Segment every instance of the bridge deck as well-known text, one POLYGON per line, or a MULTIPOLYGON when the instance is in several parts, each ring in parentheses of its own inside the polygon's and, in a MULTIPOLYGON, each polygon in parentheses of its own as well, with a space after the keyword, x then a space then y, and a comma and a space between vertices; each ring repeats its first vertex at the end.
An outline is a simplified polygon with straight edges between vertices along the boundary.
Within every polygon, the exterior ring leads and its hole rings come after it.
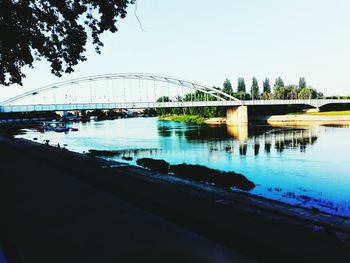
POLYGON ((59 104, 44 104, 22 105, 0 105, 0 112, 32 112, 55 111, 72 111, 76 110, 113 109, 123 108, 124 109, 134 109, 157 108, 195 107, 225 106, 227 107, 232 106, 242 106, 240 105, 252 106, 297 105, 309 105, 313 107, 321 107, 327 104, 341 104, 350 103, 350 99, 310 99, 308 100, 259 100, 225 101, 201 101, 167 102, 118 102, 96 103, 81 103, 59 104))

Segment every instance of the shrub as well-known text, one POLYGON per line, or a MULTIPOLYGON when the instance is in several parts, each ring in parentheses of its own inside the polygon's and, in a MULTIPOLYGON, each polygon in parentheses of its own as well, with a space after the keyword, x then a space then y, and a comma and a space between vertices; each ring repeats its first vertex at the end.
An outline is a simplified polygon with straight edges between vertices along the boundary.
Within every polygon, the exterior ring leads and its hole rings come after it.
POLYGON ((137 165, 154 170, 159 172, 168 173, 169 169, 169 163, 163 160, 157 160, 149 158, 141 158, 136 161, 137 165))

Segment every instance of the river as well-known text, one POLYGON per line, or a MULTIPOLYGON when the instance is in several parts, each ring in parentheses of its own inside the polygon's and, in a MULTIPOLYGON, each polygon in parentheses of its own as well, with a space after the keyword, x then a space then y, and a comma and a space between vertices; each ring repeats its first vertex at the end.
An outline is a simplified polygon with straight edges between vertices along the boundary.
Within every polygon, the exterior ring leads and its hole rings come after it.
POLYGON ((125 162, 121 157, 132 157, 130 163, 135 164, 138 158, 146 157, 165 160, 171 164, 197 164, 224 171, 233 171, 242 174, 257 185, 250 193, 272 199, 301 206, 310 207, 333 214, 350 217, 350 163, 349 159, 350 145, 350 126, 339 126, 277 127, 266 125, 255 125, 238 128, 223 126, 200 125, 167 121, 161 121, 156 118, 131 118, 125 119, 73 123, 69 126, 79 129, 79 132, 58 133, 51 131, 43 133, 33 129, 27 129, 24 134, 17 135, 18 138, 25 138, 43 143, 45 139, 50 141, 51 146, 57 144, 70 150, 86 154, 91 149, 116 151, 116 155, 107 159, 125 162))

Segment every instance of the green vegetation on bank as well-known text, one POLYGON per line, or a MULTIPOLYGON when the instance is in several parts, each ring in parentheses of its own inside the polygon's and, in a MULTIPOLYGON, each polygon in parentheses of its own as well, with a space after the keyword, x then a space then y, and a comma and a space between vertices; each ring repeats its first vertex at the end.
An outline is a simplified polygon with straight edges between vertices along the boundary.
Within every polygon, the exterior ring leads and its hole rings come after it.
MULTIPOLYGON (((226 115, 226 109, 223 107, 216 107, 191 107, 185 108, 187 107, 181 108, 161 108, 154 110, 158 116, 173 115, 178 115, 193 116, 202 117, 203 119, 217 117, 221 117, 226 115)), ((204 93, 199 91, 195 91, 197 92, 185 94, 183 98, 178 96, 175 100, 171 100, 169 97, 165 96, 158 98, 156 102, 163 102, 180 101, 184 102, 193 101, 216 101, 217 98, 204 93)), ((152 111, 151 109, 147 111, 152 111)))
POLYGON ((180 122, 186 122, 200 124, 204 123, 204 122, 207 118, 202 117, 197 115, 164 115, 159 118, 162 120, 168 120, 180 122))

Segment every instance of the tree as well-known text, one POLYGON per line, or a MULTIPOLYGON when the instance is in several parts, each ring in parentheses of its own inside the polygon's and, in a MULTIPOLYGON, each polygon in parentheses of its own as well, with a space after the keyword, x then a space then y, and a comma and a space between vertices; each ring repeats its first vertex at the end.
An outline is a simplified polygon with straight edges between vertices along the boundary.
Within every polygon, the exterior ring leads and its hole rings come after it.
POLYGON ((244 78, 241 77, 239 78, 238 79, 237 93, 244 93, 245 95, 246 91, 246 87, 244 78))
POLYGON ((293 84, 294 85, 288 85, 285 87, 285 91, 286 93, 287 99, 297 99, 298 97, 298 86, 293 84))
MULTIPOLYGON (((321 99, 325 98, 323 93, 321 92, 317 92, 317 98, 319 99, 321 99)), ((345 98, 350 98, 350 96, 346 97, 345 95, 345 98)))
POLYGON ((263 92, 266 93, 271 93, 271 87, 269 81, 269 80, 270 79, 266 78, 263 83, 263 92))
POLYGON ((305 88, 307 87, 306 81, 304 77, 300 77, 299 80, 299 84, 298 91, 300 91, 305 88))
MULTIPOLYGON (((158 115, 166 115, 171 113, 171 108, 160 108, 156 109, 158 115)), ((157 102, 171 102, 172 100, 167 96, 162 96, 157 99, 157 102)))
MULTIPOLYGON (((218 95, 219 93, 220 90, 221 92, 221 88, 219 87, 213 86, 212 88, 218 91, 215 95, 218 95)), ((217 100, 217 101, 221 99, 218 98, 213 96, 209 96, 212 97, 213 100, 217 100)), ((232 86, 230 82, 231 88, 232 91, 232 86)), ((233 95, 233 90, 232 93, 229 95, 233 95)), ((226 80, 224 83, 224 87, 225 85, 226 80)))
POLYGON ((274 87, 284 87, 284 83, 281 77, 277 77, 279 78, 276 78, 275 82, 274 87))
POLYGON ((233 90, 232 85, 229 79, 226 79, 223 84, 223 89, 222 91, 230 95, 234 94, 233 93, 233 90))
POLYGON ((317 98, 317 91, 315 89, 308 87, 303 88, 299 93, 298 96, 299 99, 313 99, 317 98))
POLYGON ((259 88, 257 79, 254 76, 252 80, 251 95, 253 100, 258 98, 259 96, 259 88))
POLYGON ((271 92, 263 92, 262 95, 262 99, 265 100, 269 100, 273 98, 273 96, 271 92))
POLYGON ((284 87, 283 86, 279 86, 275 84, 274 88, 274 92, 273 97, 275 99, 285 99, 286 97, 286 91, 284 87))
POLYGON ((100 35, 106 31, 110 31, 114 34, 117 30, 116 23, 118 18, 124 18, 127 12, 126 9, 129 4, 134 4, 136 0, 111 0, 107 1, 93 0, 64 0, 60 1, 50 0, 28 0, 24 1, 0 0, 0 84, 9 85, 14 83, 22 84, 22 80, 25 76, 22 72, 22 68, 25 66, 33 67, 34 60, 46 59, 51 65, 51 73, 60 77, 64 73, 69 73, 73 72, 73 67, 79 63, 86 60, 84 54, 89 32, 91 32, 91 41, 97 53, 101 52, 100 48, 104 45, 100 39, 100 35))
POLYGON ((160 97, 155 101, 160 102, 171 102, 172 100, 167 96, 163 96, 161 97, 160 97))

